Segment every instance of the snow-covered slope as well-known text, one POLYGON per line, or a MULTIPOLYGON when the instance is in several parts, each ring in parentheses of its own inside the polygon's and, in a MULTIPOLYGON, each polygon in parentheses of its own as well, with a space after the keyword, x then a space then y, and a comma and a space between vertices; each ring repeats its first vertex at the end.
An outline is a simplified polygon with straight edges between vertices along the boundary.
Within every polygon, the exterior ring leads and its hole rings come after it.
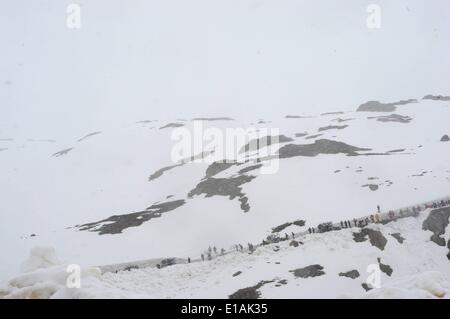
MULTIPOLYGON (((385 223, 375 223, 360 229, 356 227, 302 236, 295 238, 296 246, 291 239, 259 247, 251 255, 247 252, 232 252, 209 261, 178 264, 160 269, 153 267, 115 272, 106 272, 102 274, 98 268, 87 268, 82 270, 81 289, 66 288, 67 277, 66 266, 58 262, 52 249, 35 249, 26 264, 32 270, 11 280, 0 289, 0 297, 13 298, 180 298, 450 298, 450 269, 447 254, 449 248, 440 246, 429 239, 433 232, 423 230, 423 225, 442 213, 446 213, 447 225, 450 214, 450 207, 436 210, 423 212, 417 217, 408 217, 385 223), (379 275, 375 281, 369 277, 379 275)), ((441 236, 450 242, 450 226, 441 236)))
MULTIPOLYGON (((253 122, 227 119, 174 120, 170 122, 143 119, 112 130, 84 132, 68 141, 60 141, 57 136, 20 140, 10 136, 0 136, 0 187, 2 194, 2 206, 0 214, 0 249, 7 257, 0 265, 0 278, 5 279, 16 274, 31 248, 37 245, 50 245, 55 247, 59 257, 67 263, 91 266, 173 256, 197 258, 209 246, 228 249, 237 243, 258 242, 269 234, 272 228, 289 221, 304 220, 304 226, 290 226, 286 231, 302 231, 323 221, 337 221, 372 214, 380 204, 382 212, 449 195, 450 173, 450 142, 440 140, 449 130, 450 103, 445 99, 427 99, 382 104, 371 102, 360 107, 360 111, 336 110, 328 114, 282 114, 277 118, 259 120, 256 115, 253 122), (200 121, 205 128, 276 128, 284 136, 293 140, 280 143, 279 170, 274 174, 261 174, 259 169, 241 172, 256 163, 232 165, 212 176, 208 176, 209 163, 188 162, 178 165, 170 159, 174 143, 170 134, 181 125, 191 131, 200 121), (221 186, 230 191, 221 194, 221 186)), ((225 256, 225 263, 249 263, 256 255, 238 257, 225 256)), ((330 235, 330 243, 352 235, 349 230, 330 235)), ((286 270, 315 262, 309 259, 304 263, 286 262, 286 270)), ((155 295, 183 296, 181 292, 151 292, 155 295)), ((314 251, 314 246, 322 242, 321 235, 314 235, 319 239, 316 244, 305 245, 303 249, 314 251)), ((248 278, 248 285, 254 285, 256 280, 270 280, 274 278, 248 278)), ((210 144, 200 151, 208 152, 217 149, 218 145, 210 144)), ((231 285, 229 291, 218 288, 217 296, 234 292, 231 285)), ((360 284, 349 284, 359 288, 341 291, 345 293, 359 292, 360 284)), ((357 258, 355 250, 349 248, 347 258, 357 258)), ((335 246, 336 254, 344 253, 345 249, 335 246)), ((371 255, 363 258, 365 263, 375 257, 371 255)), ((311 296, 318 296, 319 291, 310 290, 311 296)), ((414 275, 414 271, 404 271, 405 276, 414 275)), ((176 271, 182 266, 176 266, 166 272, 176 271)), ((257 253, 263 255, 268 247, 257 253)), ((425 262, 417 255, 418 263, 425 262)))

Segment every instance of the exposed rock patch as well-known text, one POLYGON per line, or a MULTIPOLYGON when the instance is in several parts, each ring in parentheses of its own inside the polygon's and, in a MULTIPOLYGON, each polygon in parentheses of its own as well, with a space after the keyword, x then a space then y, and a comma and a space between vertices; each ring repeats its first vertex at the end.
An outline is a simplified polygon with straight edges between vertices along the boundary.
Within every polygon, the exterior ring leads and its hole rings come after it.
POLYGON ((440 140, 442 142, 446 142, 450 141, 450 137, 446 134, 447 135, 443 135, 440 140))
POLYGON ((389 276, 391 276, 393 272, 393 270, 391 266, 381 263, 381 259, 379 258, 378 257, 378 261, 380 269, 382 272, 389 276))
POLYGON ((450 96, 436 95, 432 95, 430 94, 423 97, 423 100, 427 100, 444 101, 450 101, 450 96))
POLYGON ((233 162, 215 162, 211 164, 210 164, 206 170, 205 175, 205 179, 214 176, 236 164, 233 162))
POLYGON ((404 123, 408 123, 412 121, 412 118, 408 116, 405 116, 397 114, 393 114, 386 116, 368 117, 368 119, 375 119, 380 122, 393 122, 404 123))
POLYGON ((308 116, 292 115, 286 115, 285 118, 288 119, 297 119, 308 118, 312 118, 312 116, 308 116))
POLYGON ((404 149, 396 149, 388 151, 388 153, 392 153, 403 152, 406 150, 404 149))
POLYGON ((361 187, 368 187, 371 191, 375 191, 379 189, 379 186, 376 184, 366 184, 361 187))
POLYGON ((241 153, 260 150, 258 149, 275 144, 288 142, 292 142, 294 140, 291 138, 287 137, 284 135, 280 135, 276 136, 265 136, 258 139, 255 139, 250 141, 240 149, 240 153, 241 153))
POLYGON ((397 106, 404 105, 417 102, 418 101, 414 99, 411 99, 407 100, 403 100, 395 102, 389 103, 382 103, 378 101, 369 101, 360 105, 357 110, 357 112, 363 112, 361 111, 370 112, 391 112, 395 111, 397 106))
POLYGON ((442 208, 432 210, 424 221, 422 225, 422 229, 431 231, 433 234, 430 239, 430 240, 434 242, 440 246, 445 246, 445 239, 441 236, 445 234, 445 228, 449 225, 450 211, 450 207, 442 208))
POLYGON ((366 283, 362 283, 361 285, 366 292, 373 289, 372 287, 368 287, 370 286, 366 283))
POLYGON ((339 123, 350 121, 355 119, 353 118, 343 118, 345 119, 341 118, 338 118, 331 120, 339 123))
POLYGON ((343 272, 339 273, 339 276, 346 277, 353 279, 355 279, 359 277, 360 276, 360 272, 359 274, 358 270, 349 270, 351 271, 343 272))
POLYGON ((301 227, 305 225, 305 221, 303 220, 297 220, 293 222, 287 222, 281 225, 277 226, 273 228, 272 229, 272 233, 275 233, 283 231, 286 228, 292 225, 295 225, 301 227))
POLYGON ((66 155, 74 149, 73 147, 69 148, 68 148, 60 151, 53 154, 52 156, 57 157, 63 156, 66 155))
POLYGON ((353 238, 355 242, 363 242, 367 240, 368 235, 371 245, 376 247, 380 249, 380 250, 384 250, 386 243, 387 245, 387 240, 380 231, 375 230, 368 228, 364 228, 358 233, 353 233, 353 238))
POLYGON ((340 111, 336 111, 338 112, 328 112, 320 114, 321 116, 332 115, 337 115, 344 114, 344 112, 340 111))
POLYGON ((178 163, 180 164, 176 164, 169 166, 164 167, 156 171, 149 176, 148 181, 151 181, 156 179, 162 176, 165 172, 177 167, 184 165, 183 163, 178 163))
POLYGON ((84 231, 85 230, 99 232, 99 235, 110 234, 115 234, 122 233, 123 230, 130 227, 136 227, 141 225, 145 222, 155 218, 161 217, 162 214, 176 209, 185 204, 185 200, 176 200, 158 204, 154 204, 143 211, 127 214, 119 215, 115 215, 99 221, 78 226, 80 230, 84 231))
POLYGON ((315 134, 313 135, 311 135, 304 138, 306 139, 313 139, 321 136, 324 134, 315 134))
POLYGON ((274 282, 272 281, 260 281, 259 283, 254 286, 249 287, 240 289, 234 293, 229 296, 229 299, 256 299, 260 298, 261 294, 260 295, 259 289, 266 284, 274 282))
POLYGON ((297 277, 304 278, 315 277, 320 276, 325 274, 326 273, 322 270, 324 269, 321 265, 317 264, 315 264, 303 268, 299 268, 294 270, 289 271, 291 272, 297 277))
POLYGON ((248 204, 248 199, 242 191, 241 185, 249 182, 255 178, 255 176, 242 175, 237 177, 231 178, 208 178, 202 181, 193 189, 188 193, 188 197, 192 198, 193 196, 198 195, 204 194, 208 197, 217 196, 227 196, 231 200, 237 197, 241 203, 241 208, 244 212, 248 212, 250 208, 248 204))
POLYGON ((239 271, 235 272, 232 276, 233 277, 235 277, 243 273, 241 272, 243 271, 239 271))
POLYGON ((173 128, 182 127, 185 125, 182 123, 169 123, 159 128, 160 130, 162 129, 169 128, 173 128))
POLYGON ((393 237, 401 244, 404 242, 405 238, 402 237, 400 233, 391 233, 393 234, 389 234, 393 237))
POLYGON ((77 142, 80 142, 88 138, 102 133, 101 131, 96 131, 98 132, 93 132, 86 135, 77 140, 77 142))
POLYGON ((322 131, 334 129, 344 129, 349 126, 347 125, 330 125, 325 127, 321 127, 317 130, 319 131, 322 131))
POLYGON ((244 168, 238 171, 239 172, 237 173, 241 175, 257 169, 258 169, 262 167, 262 164, 255 164, 257 165, 252 165, 244 168))
POLYGON ((302 133, 295 133, 295 137, 297 137, 297 138, 306 136, 309 134, 306 132, 302 133))
POLYGON ((316 141, 312 144, 289 144, 284 146, 280 148, 278 152, 280 158, 287 158, 299 156, 305 156, 312 157, 316 156, 320 154, 338 154, 340 153, 350 155, 358 155, 357 151, 367 151, 371 149, 365 148, 361 148, 349 145, 345 143, 326 139, 321 139, 316 141))

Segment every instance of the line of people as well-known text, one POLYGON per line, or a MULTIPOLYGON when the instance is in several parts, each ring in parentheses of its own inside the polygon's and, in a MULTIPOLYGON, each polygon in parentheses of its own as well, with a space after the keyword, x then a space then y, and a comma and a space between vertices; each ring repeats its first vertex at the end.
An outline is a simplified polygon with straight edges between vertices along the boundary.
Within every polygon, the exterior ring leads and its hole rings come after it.
MULTIPOLYGON (((386 219, 391 220, 406 217, 417 216, 420 212, 430 208, 435 209, 450 206, 450 199, 438 201, 420 205, 416 205, 405 209, 401 209, 396 213, 395 211, 391 210, 386 214, 384 219, 379 205, 377 205, 377 213, 371 215, 363 218, 354 218, 351 220, 344 220, 339 222, 340 228, 364 227, 371 223, 379 223, 385 221, 386 219)), ((222 247, 220 251, 214 246, 210 246, 206 252, 201 254, 201 261, 212 260, 214 256, 222 256, 226 254, 226 250, 222 247)), ((276 236, 273 238, 268 238, 262 241, 261 245, 265 245, 278 242, 279 241, 289 240, 290 238, 295 239, 296 235, 292 231, 291 234, 285 233, 284 237, 280 238, 276 236)), ((249 253, 253 253, 258 245, 254 245, 248 242, 247 247, 249 253)), ((234 248, 236 252, 244 252, 244 246, 241 244, 235 244, 234 248)), ((314 234, 317 232, 324 232, 322 231, 317 231, 315 227, 308 227, 308 234, 314 234)), ((191 261, 190 257, 187 260, 189 264, 191 261)), ((338 225, 337 229, 339 229, 338 225)))

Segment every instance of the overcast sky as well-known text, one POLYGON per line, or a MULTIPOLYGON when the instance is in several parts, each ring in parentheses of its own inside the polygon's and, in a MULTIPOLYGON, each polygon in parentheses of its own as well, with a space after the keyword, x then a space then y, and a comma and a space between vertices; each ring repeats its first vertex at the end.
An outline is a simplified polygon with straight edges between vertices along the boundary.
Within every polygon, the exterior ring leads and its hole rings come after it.
POLYGON ((220 116, 245 117, 250 119, 356 108, 362 102, 375 99, 389 101, 398 99, 420 97, 427 93, 450 94, 450 0, 425 1, 296 0, 102 0, 76 1, 0 0, 0 138, 23 136, 38 138, 53 138, 67 134, 77 134, 143 119, 158 119, 189 118, 195 116, 220 116), (81 29, 69 29, 66 25, 66 7, 73 2, 81 4, 81 29), (381 29, 367 29, 367 7, 371 2, 381 6, 381 29))

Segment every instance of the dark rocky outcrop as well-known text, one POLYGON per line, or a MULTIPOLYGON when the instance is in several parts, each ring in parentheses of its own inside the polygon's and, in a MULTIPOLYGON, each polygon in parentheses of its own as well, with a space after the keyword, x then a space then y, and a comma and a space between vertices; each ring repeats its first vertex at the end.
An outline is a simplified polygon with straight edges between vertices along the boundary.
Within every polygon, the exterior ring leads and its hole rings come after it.
POLYGON ((169 166, 164 167, 160 169, 159 169, 153 173, 149 176, 148 181, 151 181, 156 179, 162 176, 165 172, 177 167, 184 165, 183 163, 178 163, 180 164, 176 164, 169 166))
POLYGON ((248 199, 242 191, 241 185, 249 182, 255 178, 255 176, 242 175, 237 177, 231 178, 215 178, 211 177, 201 181, 197 186, 188 193, 188 197, 192 198, 193 196, 198 195, 204 194, 208 197, 217 196, 227 196, 231 200, 237 197, 241 203, 241 208, 244 212, 248 212, 250 208, 248 204, 248 199))
POLYGON ((238 171, 238 174, 241 175, 260 168, 262 167, 262 164, 255 164, 257 165, 252 165, 244 168, 238 171))
POLYGON ((324 127, 320 127, 318 130, 319 132, 327 130, 336 129, 343 129, 349 126, 347 125, 331 125, 324 127))
POLYGON ((374 246, 380 249, 380 250, 384 250, 386 243, 387 245, 387 240, 380 231, 375 230, 368 228, 364 228, 358 233, 353 233, 353 238, 355 242, 363 242, 367 240, 367 237, 369 237, 369 240, 372 246, 374 246))
POLYGON ((368 117, 368 119, 375 119, 380 122, 393 122, 404 123, 408 123, 412 121, 412 118, 408 116, 405 116, 397 114, 393 114, 386 116, 368 117))
POLYGON ((374 288, 370 287, 367 283, 362 283, 361 285, 366 292, 373 289, 374 288))
POLYGON ((446 142, 450 141, 450 137, 446 134, 447 135, 443 135, 440 140, 442 142, 446 142))
POLYGON ((414 99, 410 99, 408 100, 403 100, 395 102, 389 103, 382 103, 378 101, 369 101, 360 105, 357 110, 359 112, 391 112, 395 111, 397 106, 404 105, 417 102, 418 101, 414 99))
POLYGON ((299 156, 305 156, 312 157, 316 156, 320 154, 338 154, 340 153, 350 155, 358 155, 357 151, 371 151, 367 148, 361 148, 349 145, 342 142, 335 141, 326 139, 320 139, 311 144, 289 144, 284 146, 280 148, 278 152, 280 158, 287 158, 299 156))
POLYGON ((402 237, 400 233, 391 233, 393 234, 389 234, 393 237, 401 244, 404 242, 405 238, 402 237))
POLYGON ((185 125, 181 123, 169 123, 159 128, 160 130, 162 129, 169 128, 173 128, 182 127, 185 125))
POLYGON ((450 101, 450 96, 436 95, 432 95, 430 94, 423 97, 423 100, 427 100, 444 101, 450 101))
POLYGON ((265 136, 258 139, 255 139, 251 140, 245 145, 240 149, 240 153, 248 152, 251 151, 251 152, 259 150, 261 148, 275 144, 284 143, 293 141, 293 139, 285 136, 286 135, 279 135, 277 136, 265 136))
POLYGON ((371 191, 375 191, 378 190, 379 186, 376 184, 366 184, 361 187, 368 187, 371 191))
POLYGON ((261 294, 260 295, 259 289, 266 284, 274 282, 272 281, 260 281, 259 283, 254 286, 243 288, 230 295, 229 294, 229 299, 256 299, 260 298, 261 294))
POLYGON ((233 277, 235 277, 241 274, 242 272, 243 271, 239 271, 235 272, 232 276, 233 277))
POLYGON ((344 112, 340 111, 336 111, 338 112, 328 112, 320 114, 321 116, 332 115, 337 115, 344 114, 344 112))
POLYGON ((282 231, 286 228, 292 225, 292 223, 290 222, 286 222, 288 223, 285 223, 281 225, 277 226, 273 228, 272 229, 272 233, 276 233, 282 231))
POLYGON ((320 276, 325 274, 326 273, 322 270, 324 269, 321 265, 317 264, 315 264, 303 268, 299 268, 294 270, 289 271, 291 272, 297 277, 304 278, 315 277, 320 276))
POLYGON ((422 225, 422 229, 431 231, 433 234, 430 239, 430 240, 434 242, 440 246, 445 246, 445 239, 441 236, 445 234, 445 228, 449 225, 450 211, 450 207, 445 207, 447 208, 443 208, 432 210, 424 221, 422 225))
POLYGON ((391 276, 393 272, 393 270, 391 266, 381 263, 381 259, 379 258, 378 257, 378 261, 380 269, 382 272, 389 276, 391 276))
POLYGON ((312 118, 312 116, 307 116, 291 115, 286 115, 285 118, 288 119, 297 119, 308 118, 312 118))
POLYGON ((176 209, 185 204, 185 200, 176 200, 152 205, 143 211, 120 215, 115 215, 99 221, 78 226, 80 230, 84 231, 85 230, 99 232, 99 235, 108 234, 115 234, 122 233, 123 230, 130 227, 136 227, 141 225, 145 222, 154 218, 158 218, 165 213, 176 209))
POLYGON ((53 154, 52 156, 57 157, 63 156, 66 155, 74 149, 73 147, 69 148, 68 148, 60 151, 53 154))
POLYGON ((359 274, 358 270, 349 270, 351 271, 343 272, 339 273, 339 276, 346 277, 353 279, 358 278, 360 276, 360 272, 359 274))
POLYGON ((313 135, 311 135, 304 138, 306 139, 313 139, 321 136, 324 134, 315 134, 313 135))
POLYGON ((102 133, 101 131, 96 131, 98 132, 93 132, 86 135, 77 140, 79 142, 80 142, 88 138, 102 133))
POLYGON ((296 247, 300 246, 299 245, 299 242, 295 240, 292 240, 289 244, 289 246, 296 247))
POLYGON ((308 133, 306 132, 302 133, 295 133, 295 137, 299 138, 297 137, 303 137, 308 135, 308 133))
POLYGON ((205 175, 205 179, 209 178, 223 171, 236 164, 235 162, 215 162, 211 164, 210 164, 206 170, 205 175))

